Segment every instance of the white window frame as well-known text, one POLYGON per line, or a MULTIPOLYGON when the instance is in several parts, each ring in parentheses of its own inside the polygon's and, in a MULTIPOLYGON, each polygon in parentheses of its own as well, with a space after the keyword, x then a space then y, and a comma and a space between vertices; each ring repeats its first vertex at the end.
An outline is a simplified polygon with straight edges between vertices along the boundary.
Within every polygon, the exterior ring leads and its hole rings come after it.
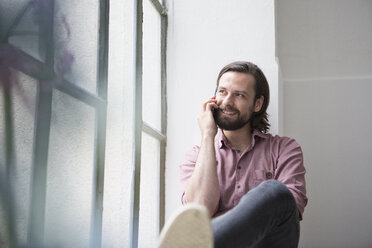
POLYGON ((130 247, 134 248, 138 248, 139 221, 140 203, 140 186, 141 164, 141 148, 142 132, 145 132, 160 142, 160 153, 159 204, 159 220, 158 234, 164 225, 165 211, 165 171, 166 125, 167 122, 166 117, 167 108, 166 99, 166 49, 167 27, 168 20, 165 6, 157 0, 143 0, 146 1, 151 1, 161 18, 161 97, 161 124, 161 128, 160 132, 143 121, 142 116, 142 81, 143 65, 142 61, 143 55, 143 4, 142 0, 135 0, 136 12, 136 19, 135 38, 136 42, 135 55, 135 73, 136 77, 135 86, 135 121, 134 125, 135 129, 134 142, 134 152, 135 156, 134 161, 132 179, 130 219, 130 247))

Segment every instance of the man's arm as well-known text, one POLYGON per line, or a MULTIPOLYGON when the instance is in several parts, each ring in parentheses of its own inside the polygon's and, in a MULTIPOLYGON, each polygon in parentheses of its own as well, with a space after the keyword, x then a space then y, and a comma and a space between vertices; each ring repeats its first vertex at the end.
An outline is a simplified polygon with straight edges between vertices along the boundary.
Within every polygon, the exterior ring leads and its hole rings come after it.
POLYGON ((286 185, 293 195, 296 201, 299 211, 300 215, 300 219, 302 219, 302 215, 307 204, 308 199, 306 195, 306 189, 305 174, 306 172, 303 161, 303 155, 302 150, 299 144, 293 139, 285 137, 280 139, 278 154, 277 166, 276 171, 276 179, 286 185))
POLYGON ((214 143, 214 139, 217 132, 217 127, 214 120, 212 112, 212 108, 218 108, 214 97, 204 103, 200 115, 199 113, 198 121, 202 137, 200 149, 193 173, 185 190, 185 198, 187 202, 195 202, 203 205, 208 209, 211 216, 212 216, 217 208, 220 196, 220 191, 216 165, 216 159, 214 143))

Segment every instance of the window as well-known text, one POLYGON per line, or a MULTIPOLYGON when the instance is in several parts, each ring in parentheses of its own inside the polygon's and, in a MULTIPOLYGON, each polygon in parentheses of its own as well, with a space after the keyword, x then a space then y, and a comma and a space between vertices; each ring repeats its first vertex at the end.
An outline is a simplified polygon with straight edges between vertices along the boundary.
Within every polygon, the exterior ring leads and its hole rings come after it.
POLYGON ((137 15, 137 64, 141 65, 137 67, 136 96, 137 110, 143 110, 143 120, 141 120, 141 111, 136 111, 136 136, 135 138, 137 146, 135 149, 136 159, 135 163, 136 165, 133 181, 131 223, 131 247, 154 247, 161 228, 164 223, 164 183, 166 126, 165 79, 165 57, 167 18, 165 9, 159 1, 155 0, 147 1, 137 1, 137 13, 143 13, 143 21, 141 15, 137 15), (141 155, 136 151, 141 151, 141 155))
POLYGON ((1 187, 0 196, 0 247, 6 244, 15 245, 81 247, 98 247, 107 245, 113 247, 153 247, 164 221, 164 175, 166 132, 166 84, 165 58, 167 19, 165 8, 158 0, 145 0, 136 2, 137 6, 131 6, 129 0, 121 3, 107 1, 26 0, 15 3, 8 1, 0 2, 0 63, 5 66, 1 69, 0 138, 0 174, 1 187), (134 22, 124 25, 128 30, 120 29, 124 34, 116 30, 122 25, 115 21, 116 17, 130 12, 129 6, 133 7, 134 22), (124 36, 130 36, 134 44, 122 42, 123 50, 116 43, 124 36), (134 73, 121 77, 120 65, 125 73, 130 74, 130 68, 134 73), (10 69, 12 77, 6 77, 6 70, 10 69), (131 25, 136 29, 135 35, 129 30, 131 25), (127 62, 117 62, 124 57, 127 62), (119 222, 115 222, 116 216, 120 216, 119 222), (120 222, 121 226, 114 226, 120 222))

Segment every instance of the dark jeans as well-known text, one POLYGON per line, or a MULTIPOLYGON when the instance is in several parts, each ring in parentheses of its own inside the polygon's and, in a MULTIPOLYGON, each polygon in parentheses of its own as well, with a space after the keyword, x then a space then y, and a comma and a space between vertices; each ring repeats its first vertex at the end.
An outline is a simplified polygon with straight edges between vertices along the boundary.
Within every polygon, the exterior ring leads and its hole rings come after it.
POLYGON ((298 246, 299 236, 299 220, 297 207, 293 196, 286 186, 278 181, 273 180, 265 181, 242 197, 238 205, 226 213, 212 220, 215 248, 236 248, 240 247, 245 248, 251 247, 260 248, 269 248, 273 247, 278 248, 290 248, 298 246))

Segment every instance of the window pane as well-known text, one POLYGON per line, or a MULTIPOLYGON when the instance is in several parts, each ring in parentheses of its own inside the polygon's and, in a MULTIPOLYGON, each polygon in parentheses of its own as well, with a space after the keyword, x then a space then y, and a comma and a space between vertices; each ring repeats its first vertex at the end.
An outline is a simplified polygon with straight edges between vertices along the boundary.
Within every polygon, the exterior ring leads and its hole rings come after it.
MULTIPOLYGON (((9 43, 19 48, 25 52, 39 60, 44 61, 44 58, 41 54, 39 48, 39 26, 36 20, 35 15, 35 8, 30 7, 22 16, 19 22, 11 31, 9 38, 9 43)), ((22 11, 25 7, 29 1, 21 1, 16 5, 8 3, 4 5, 4 13, 9 19, 8 20, 4 20, 5 24, 2 28, 2 31, 8 30, 12 24, 15 19, 22 11)))
POLYGON ((30 1, 28 0, 16 0, 18 1, 10 0, 1 0, 0 3, 0 35, 3 36, 5 32, 14 20, 17 13, 22 10, 22 8, 30 1))
MULTIPOLYGON (((23 74, 14 72, 14 77, 16 84, 13 82, 11 102, 13 111, 12 115, 13 125, 13 139, 15 151, 15 156, 14 177, 12 177, 15 205, 14 211, 17 236, 20 244, 27 244, 27 228, 29 209, 30 197, 30 179, 32 164, 32 150, 34 127, 34 118, 35 102, 37 82, 23 74)), ((3 88, 0 86, 0 172, 5 173, 5 143, 4 109, 3 88)), ((4 235, 5 226, 0 224, 0 233, 4 235)), ((0 202, 0 212, 4 210, 1 201, 0 202)), ((0 219, 0 223, 3 223, 0 219)))
POLYGON ((143 120, 151 126, 161 131, 161 44, 160 40, 161 34, 161 20, 160 16, 150 1, 146 0, 143 5, 144 9, 143 34, 143 120))
POLYGON ((46 246, 51 247, 61 246, 62 247, 88 247, 89 243, 92 191, 93 166, 94 148, 94 135, 95 113, 93 109, 58 91, 53 92, 52 112, 48 162, 45 231, 46 246))
MULTIPOLYGON (((99 1, 82 0, 78 1, 70 0, 56 0, 54 11, 54 40, 55 58, 54 62, 55 66, 55 71, 58 77, 64 76, 66 79, 78 85, 92 93, 96 93, 97 51, 98 27, 98 7, 99 1)), ((43 17, 40 13, 40 7, 44 5, 46 1, 33 1, 32 7, 22 15, 19 24, 15 26, 9 39, 9 43, 14 45, 37 59, 44 61, 44 54, 45 45, 42 38, 39 41, 39 20, 43 17)), ((8 30, 13 21, 29 1, 0 1, 0 37, 6 34, 4 30, 8 30)))
POLYGON ((143 132, 142 135, 141 179, 140 190, 140 208, 139 231, 139 247, 156 247, 156 242, 158 238, 158 231, 159 201, 159 187, 160 149, 160 144, 158 140, 143 132))
POLYGON ((56 52, 55 63, 57 68, 59 66, 63 68, 71 65, 71 69, 65 77, 70 81, 93 93, 96 93, 97 58, 98 21, 98 7, 99 1, 83 0, 76 1, 74 0, 56 0, 55 31, 55 46, 56 52), (67 54, 71 54, 74 58, 72 64, 67 54))

